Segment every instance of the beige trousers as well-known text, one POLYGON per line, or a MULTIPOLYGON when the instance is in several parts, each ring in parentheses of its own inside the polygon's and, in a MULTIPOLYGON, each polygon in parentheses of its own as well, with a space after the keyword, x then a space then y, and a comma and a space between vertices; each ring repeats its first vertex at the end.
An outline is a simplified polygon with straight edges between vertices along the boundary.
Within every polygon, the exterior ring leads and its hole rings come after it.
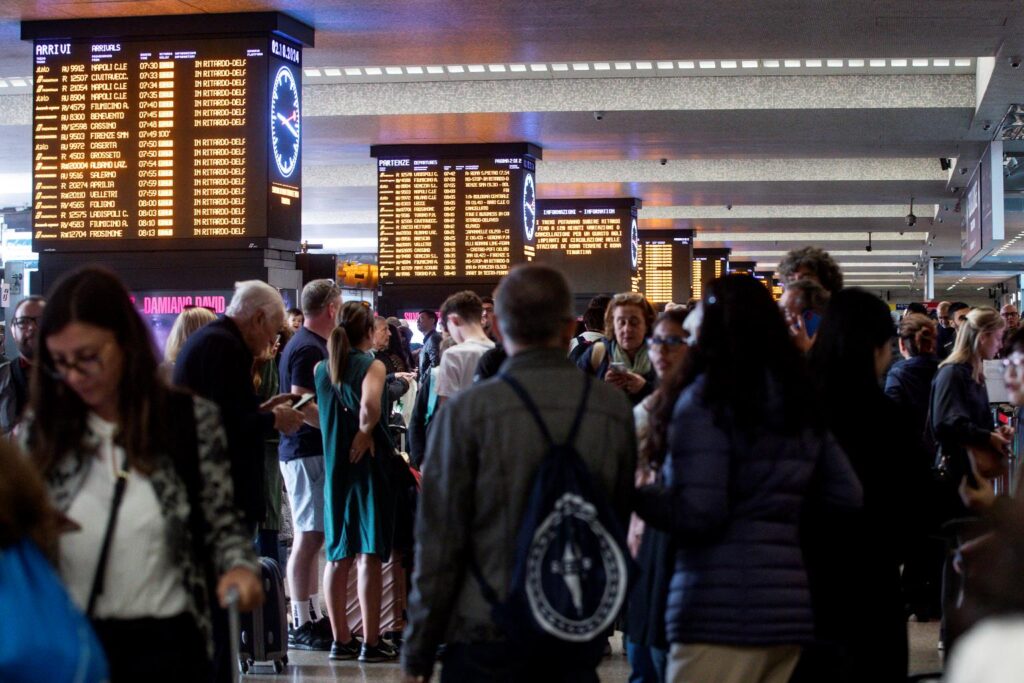
POLYGON ((667 683, 788 683, 800 657, 800 647, 793 645, 758 647, 750 647, 704 644, 673 644, 668 658, 667 683))

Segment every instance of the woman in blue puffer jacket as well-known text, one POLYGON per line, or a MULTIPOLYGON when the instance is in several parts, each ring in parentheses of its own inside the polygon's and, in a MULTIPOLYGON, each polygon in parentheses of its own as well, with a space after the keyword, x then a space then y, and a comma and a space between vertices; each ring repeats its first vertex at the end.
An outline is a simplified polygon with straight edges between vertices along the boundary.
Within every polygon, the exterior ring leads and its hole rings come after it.
POLYGON ((716 681, 787 682, 799 659, 801 646, 813 639, 814 623, 799 534, 800 514, 806 502, 816 498, 853 509, 861 504, 861 488, 844 454, 820 425, 822 421, 804 395, 808 385, 802 359, 789 338, 784 319, 765 288, 750 276, 733 275, 715 280, 707 287, 703 302, 704 318, 695 347, 665 388, 679 397, 652 417, 650 448, 668 450, 663 485, 638 490, 636 512, 651 525, 669 532, 677 549, 666 613, 668 639, 671 644, 667 679, 673 683, 716 681))

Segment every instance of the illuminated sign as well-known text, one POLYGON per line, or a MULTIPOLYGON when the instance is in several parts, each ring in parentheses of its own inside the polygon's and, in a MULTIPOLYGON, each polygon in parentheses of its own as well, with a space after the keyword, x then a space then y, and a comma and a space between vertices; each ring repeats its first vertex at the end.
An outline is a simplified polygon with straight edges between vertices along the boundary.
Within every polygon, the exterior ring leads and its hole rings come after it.
POLYGON ((728 249, 694 249, 693 254, 693 267, 692 272, 693 294, 694 298, 702 298, 704 286, 713 280, 727 274, 729 270, 729 255, 732 251, 728 249))
POLYGON ((691 271, 693 258, 692 237, 694 232, 687 230, 643 230, 638 232, 637 259, 638 263, 637 272, 633 284, 633 290, 641 293, 654 304, 662 304, 670 302, 684 303, 691 298, 691 271))
POLYGON ((534 170, 541 151, 528 143, 503 145, 377 146, 370 149, 378 164, 378 254, 379 276, 382 286, 449 279, 469 283, 497 281, 514 265, 533 258, 536 212, 534 170))
POLYGON ((37 251, 125 249, 251 247, 272 237, 297 242, 301 235, 300 83, 301 45, 275 36, 152 39, 161 32, 163 17, 154 19, 146 37, 49 39, 47 29, 60 35, 64 28, 47 28, 46 21, 35 31, 33 97, 33 245, 37 251))
POLYGON ((603 199, 580 198, 576 199, 547 199, 539 201, 536 240, 536 261, 553 265, 565 274, 576 297, 588 299, 594 295, 629 291, 636 262, 636 216, 642 202, 634 198, 603 199))

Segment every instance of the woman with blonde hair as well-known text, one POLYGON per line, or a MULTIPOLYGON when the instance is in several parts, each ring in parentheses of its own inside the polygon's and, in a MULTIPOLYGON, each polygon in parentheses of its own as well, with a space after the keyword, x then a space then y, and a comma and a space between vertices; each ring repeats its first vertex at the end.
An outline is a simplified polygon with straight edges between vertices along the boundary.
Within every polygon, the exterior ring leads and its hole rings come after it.
POLYGON ((961 323, 952 352, 940 365, 932 386, 930 405, 931 418, 929 427, 938 447, 936 462, 939 472, 946 484, 943 510, 945 519, 965 515, 966 511, 956 490, 963 479, 974 480, 973 465, 969 451, 998 455, 1005 454, 1011 439, 1005 429, 995 429, 984 379, 984 361, 994 359, 1000 348, 1005 323, 996 310, 988 306, 972 309, 961 323))
POLYGON ((363 302, 351 301, 342 305, 336 327, 328 340, 328 360, 317 365, 314 375, 324 446, 325 482, 325 546, 328 563, 324 578, 327 606, 334 639, 330 654, 331 660, 358 659, 362 662, 376 662, 394 658, 398 653, 379 638, 382 586, 382 562, 390 559, 393 536, 393 496, 386 470, 386 457, 392 446, 382 419, 385 400, 386 368, 373 354, 373 312, 363 302), (365 642, 361 644, 351 635, 346 616, 348 576, 353 563, 358 558, 358 593, 365 642))
POLYGON ((216 320, 216 314, 207 308, 196 306, 183 309, 176 319, 167 338, 164 355, 165 366, 173 366, 180 352, 188 338, 205 325, 216 320))
POLYGON ((653 393, 657 378, 649 356, 646 341, 653 331, 655 316, 654 308, 641 293, 621 293, 615 295, 608 304, 605 314, 605 339, 595 341, 577 361, 578 366, 586 372, 625 391, 634 406, 653 393))

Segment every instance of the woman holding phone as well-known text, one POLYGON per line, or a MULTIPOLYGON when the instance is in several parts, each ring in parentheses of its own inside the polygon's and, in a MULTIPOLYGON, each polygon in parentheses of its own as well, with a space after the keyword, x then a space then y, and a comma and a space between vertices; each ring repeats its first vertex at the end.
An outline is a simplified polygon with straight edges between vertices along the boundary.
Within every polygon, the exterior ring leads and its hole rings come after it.
POLYGON ((649 356, 646 341, 654 327, 655 311, 643 295, 636 293, 621 293, 614 296, 609 303, 605 313, 605 338, 596 342, 579 358, 578 365, 584 371, 625 391, 633 405, 637 405, 654 391, 657 378, 649 356))
POLYGON ((209 675, 212 651, 210 606, 215 599, 224 604, 230 588, 239 591, 239 609, 251 610, 263 600, 256 559, 234 503, 225 436, 217 408, 213 403, 167 388, 160 376, 152 340, 122 283, 108 271, 88 267, 64 278, 51 293, 39 327, 37 361, 23 435, 24 445, 46 481, 52 501, 63 517, 59 546, 59 569, 73 599, 90 616, 109 660, 112 681, 202 681, 209 675))

